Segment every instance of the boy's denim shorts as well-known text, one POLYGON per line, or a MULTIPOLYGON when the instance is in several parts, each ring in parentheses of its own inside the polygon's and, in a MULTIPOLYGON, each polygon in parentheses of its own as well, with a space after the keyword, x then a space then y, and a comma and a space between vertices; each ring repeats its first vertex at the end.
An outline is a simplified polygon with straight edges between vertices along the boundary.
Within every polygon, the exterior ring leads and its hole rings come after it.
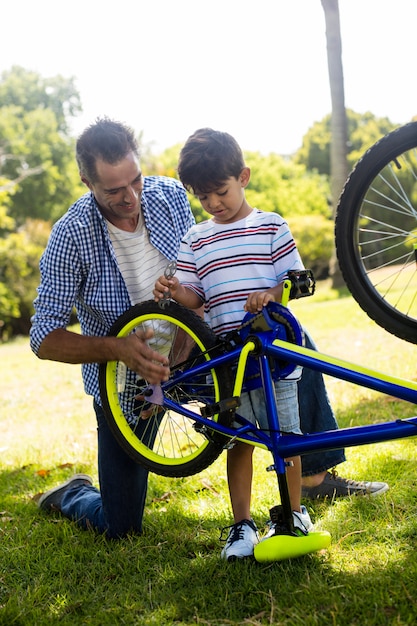
MULTIPOLYGON (((274 382, 279 423, 279 430, 283 432, 298 434, 302 434, 300 428, 297 381, 293 380, 284 379, 274 382)), ((263 387, 242 394, 240 399, 241 403, 236 412, 251 423, 256 424, 263 430, 268 431, 269 427, 266 410, 263 387)))

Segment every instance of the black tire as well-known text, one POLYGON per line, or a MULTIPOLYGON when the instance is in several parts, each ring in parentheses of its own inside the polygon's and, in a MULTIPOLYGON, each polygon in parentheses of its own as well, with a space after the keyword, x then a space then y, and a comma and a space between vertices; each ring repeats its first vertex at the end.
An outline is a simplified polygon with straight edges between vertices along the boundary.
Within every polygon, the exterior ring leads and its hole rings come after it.
MULTIPOLYGON (((195 421, 188 417, 176 414, 162 405, 152 405, 152 415, 140 420, 140 413, 150 406, 145 397, 141 397, 142 391, 148 387, 148 383, 119 361, 99 365, 100 390, 104 412, 110 428, 123 449, 137 462, 152 472, 165 476, 180 477, 198 473, 210 465, 221 453, 227 438, 218 434, 203 433, 195 429, 195 421)), ((217 346, 216 337, 208 326, 193 312, 173 302, 162 309, 153 301, 148 301, 132 307, 115 322, 109 334, 122 337, 141 329, 152 327, 156 336, 148 342, 154 349, 170 357, 171 378, 164 390, 164 396, 191 407, 193 411, 201 410, 202 406, 212 405, 231 396, 231 384, 228 372, 224 367, 210 370, 210 376, 203 376, 187 379, 176 385, 175 380, 181 373, 195 364, 210 360, 212 352, 217 346)), ((216 411, 211 418, 224 424, 233 422, 233 411, 216 411)))
POLYGON ((369 149, 359 161, 347 180, 338 205, 335 226, 336 247, 339 264, 345 281, 352 295, 369 317, 389 332, 406 341, 417 343, 417 143, 417 122, 411 122, 386 135, 369 149))

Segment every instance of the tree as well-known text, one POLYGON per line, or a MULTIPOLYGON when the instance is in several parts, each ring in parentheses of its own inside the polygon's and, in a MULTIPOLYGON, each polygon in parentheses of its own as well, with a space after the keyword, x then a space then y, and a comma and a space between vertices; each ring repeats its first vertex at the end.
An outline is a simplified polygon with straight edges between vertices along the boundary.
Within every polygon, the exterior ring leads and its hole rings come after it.
POLYGON ((16 221, 17 226, 21 225, 27 217, 56 220, 66 209, 71 201, 80 195, 82 188, 74 158, 74 139, 69 135, 67 115, 72 114, 80 109, 78 92, 73 88, 72 78, 66 82, 61 76, 54 79, 42 79, 38 74, 15 67, 12 71, 3 73, 0 82, 0 188, 12 194, 8 204, 10 213, 16 221))
POLYGON ((59 75, 46 79, 36 72, 25 69, 19 66, 13 66, 11 70, 2 72, 0 83, 0 107, 14 106, 21 110, 26 112, 38 109, 49 110, 53 113, 57 123, 58 131, 65 135, 69 135, 69 120, 82 111, 80 96, 75 86, 75 77, 65 78, 59 75))
MULTIPOLYGON (((321 0, 325 16, 328 67, 332 106, 331 125, 331 147, 330 151, 331 177, 331 190, 333 213, 335 215, 338 200, 349 172, 347 157, 347 126, 344 93, 344 84, 342 60, 342 51, 338 0, 321 0)), ((343 280, 337 262, 336 255, 334 252, 330 269, 333 280, 333 287, 343 286, 343 280)))
POLYGON ((0 336, 4 337, 29 331, 32 303, 39 280, 39 258, 45 246, 51 225, 85 189, 80 182, 74 156, 74 141, 69 132, 69 118, 81 110, 80 99, 72 80, 59 76, 49 79, 15 66, 11 71, 2 73, 0 80, 0 336))
POLYGON ((27 220, 24 226, 17 231, 12 231, 0 239, 0 337, 4 339, 15 334, 27 334, 30 327, 30 318, 33 312, 32 302, 36 293, 36 288, 39 283, 39 259, 45 247, 50 230, 50 223, 38 220, 27 220))
POLYGON ((276 212, 291 220, 295 216, 312 214, 330 217, 327 199, 329 192, 327 178, 307 169, 304 165, 295 163, 292 159, 288 159, 276 154, 262 155, 256 152, 245 152, 245 161, 251 169, 251 178, 246 192, 249 203, 253 206, 257 206, 263 210, 276 212))
MULTIPOLYGON (((350 171, 367 149, 379 139, 397 126, 386 117, 377 119, 370 111, 362 114, 346 108, 348 136, 347 153, 348 167, 350 171)), ((328 114, 320 121, 314 123, 303 137, 302 145, 294 156, 295 162, 302 164, 309 170, 315 170, 319 173, 330 177, 331 118, 331 114, 328 114)))

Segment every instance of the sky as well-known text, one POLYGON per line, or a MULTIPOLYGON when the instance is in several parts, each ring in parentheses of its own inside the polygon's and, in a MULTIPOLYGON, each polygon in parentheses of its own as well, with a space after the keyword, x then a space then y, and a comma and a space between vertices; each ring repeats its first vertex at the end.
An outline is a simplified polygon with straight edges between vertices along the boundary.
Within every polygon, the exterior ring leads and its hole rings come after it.
MULTIPOLYGON (((184 141, 198 128, 207 126, 233 134, 244 150, 267 153, 290 154, 298 149, 307 130, 331 111, 324 15, 320 0, 137 0, 72 0, 68 2, 53 0, 21 0, 4 3, 0 25, 0 74, 16 65, 39 72, 43 77, 57 76, 74 77, 84 111, 73 123, 73 134, 78 134, 99 116, 105 115, 131 125, 155 154, 184 141)), ((417 1, 411 0, 339 0, 346 107, 360 113, 370 112, 379 117, 387 117, 395 124, 407 123, 417 112, 417 82, 414 75, 417 1)))

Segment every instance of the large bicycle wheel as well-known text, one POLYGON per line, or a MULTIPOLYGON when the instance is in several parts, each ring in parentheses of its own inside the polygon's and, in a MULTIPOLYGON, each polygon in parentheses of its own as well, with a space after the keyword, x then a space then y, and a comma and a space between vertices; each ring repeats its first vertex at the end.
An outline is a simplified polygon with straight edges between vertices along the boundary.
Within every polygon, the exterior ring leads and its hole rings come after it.
POLYGON ((412 122, 388 134, 371 147, 360 160, 347 180, 338 205, 335 230, 337 254, 341 270, 349 290, 368 316, 389 332, 412 343, 417 343, 417 126, 417 122, 412 122))
MULTIPOLYGON (((195 474, 209 466, 221 453, 228 438, 199 429, 194 420, 164 407, 162 398, 159 404, 149 404, 146 394, 149 390, 148 383, 120 362, 113 361, 99 366, 100 389, 104 412, 110 428, 122 447, 134 460, 153 472, 165 476, 177 477, 195 474)), ((183 376, 184 372, 197 365, 211 360, 217 344, 216 337, 208 326, 193 312, 173 302, 163 309, 151 300, 132 307, 116 321, 110 332, 113 336, 124 337, 138 330, 152 329, 155 337, 147 342, 155 350, 169 357, 171 373, 170 381, 164 384, 164 396, 195 413, 212 414, 211 420, 230 424, 233 419, 233 410, 219 411, 218 402, 231 396, 231 382, 226 368, 213 368, 198 376, 183 376)))

